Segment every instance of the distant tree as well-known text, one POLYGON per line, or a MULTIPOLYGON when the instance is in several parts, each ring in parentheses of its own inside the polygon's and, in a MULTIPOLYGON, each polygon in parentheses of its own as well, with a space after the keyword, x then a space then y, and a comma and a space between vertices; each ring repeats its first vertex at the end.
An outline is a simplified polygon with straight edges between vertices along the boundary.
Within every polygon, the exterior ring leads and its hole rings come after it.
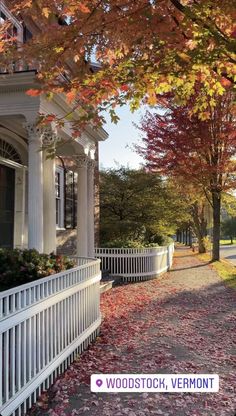
POLYGON ((207 235, 207 222, 204 209, 205 207, 204 203, 202 201, 200 202, 196 201, 191 205, 190 210, 192 218, 192 226, 198 240, 198 249, 199 253, 205 253, 206 251, 205 238, 207 235))
POLYGON ((222 222, 221 229, 222 233, 224 237, 229 237, 231 241, 231 244, 233 244, 233 240, 235 236, 236 238, 236 217, 231 217, 222 222))
POLYGON ((108 243, 114 240, 134 240, 142 244, 157 243, 161 243, 165 237, 173 235, 182 222, 189 220, 190 216, 188 209, 188 205, 184 199, 182 201, 177 195, 174 186, 157 175, 143 170, 134 170, 123 167, 102 171, 100 175, 101 238, 102 243, 108 243))
POLYGON ((194 101, 186 106, 176 105, 168 94, 163 101, 164 113, 149 114, 143 119, 141 129, 143 133, 143 146, 138 149, 145 159, 147 168, 153 171, 168 177, 181 178, 182 182, 192 185, 203 192, 211 205, 213 210, 213 249, 212 260, 219 260, 220 220, 222 194, 235 187, 236 179, 236 164, 234 158, 236 151, 236 120, 232 108, 234 96, 230 91, 221 97, 213 109, 210 99, 208 107, 209 118, 201 121, 194 113, 194 101))
POLYGON ((228 216, 232 217, 236 217, 236 197, 233 195, 229 193, 223 193, 222 196, 222 206, 226 212, 227 212, 228 216))
POLYGON ((185 201, 185 203, 188 207, 190 218, 187 224, 183 223, 181 228, 184 229, 190 226, 192 230, 196 236, 198 241, 198 249, 199 253, 205 253, 207 248, 206 245, 207 227, 209 227, 208 219, 206 213, 207 209, 206 209, 209 204, 204 194, 200 189, 195 187, 191 184, 186 182, 182 177, 178 177, 173 180, 171 185, 175 188, 176 198, 178 194, 181 201, 185 201))

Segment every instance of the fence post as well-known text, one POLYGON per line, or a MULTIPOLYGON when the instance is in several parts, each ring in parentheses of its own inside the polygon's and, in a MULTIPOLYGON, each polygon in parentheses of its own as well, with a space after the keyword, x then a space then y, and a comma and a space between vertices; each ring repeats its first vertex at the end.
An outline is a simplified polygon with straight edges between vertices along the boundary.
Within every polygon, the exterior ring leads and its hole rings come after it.
POLYGON ((171 261, 170 257, 171 255, 170 250, 170 246, 171 245, 167 246, 167 270, 171 269, 170 268, 171 261))

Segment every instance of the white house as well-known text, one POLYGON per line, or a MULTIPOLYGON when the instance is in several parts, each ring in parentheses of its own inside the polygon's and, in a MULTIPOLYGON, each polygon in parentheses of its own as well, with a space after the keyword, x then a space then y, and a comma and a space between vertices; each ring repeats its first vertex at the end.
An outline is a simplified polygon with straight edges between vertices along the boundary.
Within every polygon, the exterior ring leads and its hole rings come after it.
MULTIPOLYGON (((19 248, 34 248, 41 252, 49 253, 57 249, 57 230, 64 230, 77 227, 77 255, 82 256, 94 256, 94 171, 98 163, 96 153, 98 146, 98 142, 107 138, 107 133, 102 129, 96 130, 89 126, 80 137, 72 140, 72 130, 69 122, 60 128, 52 123, 46 127, 38 127, 38 114, 54 114, 59 117, 63 117, 72 110, 63 95, 57 95, 49 102, 44 96, 32 97, 26 94, 27 89, 38 88, 36 81, 36 70, 21 70, 10 73, 0 73, 0 247, 19 248), (47 144, 60 141, 57 147, 55 159, 47 159, 47 150, 39 151, 42 147, 46 149, 47 144)), ((31 28, 21 24, 10 13, 3 2, 0 2, 0 22, 6 19, 11 19, 14 31, 17 35, 18 41, 22 42, 31 36, 31 28)))

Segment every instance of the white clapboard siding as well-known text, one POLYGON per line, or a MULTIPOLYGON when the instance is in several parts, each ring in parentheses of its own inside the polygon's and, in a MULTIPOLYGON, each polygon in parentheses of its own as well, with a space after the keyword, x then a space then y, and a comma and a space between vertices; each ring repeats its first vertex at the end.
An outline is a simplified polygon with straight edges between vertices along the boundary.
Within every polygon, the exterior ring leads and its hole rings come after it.
POLYGON ((0 293, 0 416, 18 416, 22 415, 30 408, 42 391, 49 387, 60 373, 64 371, 81 351, 89 345, 97 336, 101 322, 100 307, 100 282, 101 276, 99 260, 78 258, 76 267, 53 275, 0 293))
POLYGON ((168 246, 149 248, 95 248, 95 256, 101 260, 101 269, 104 271, 108 271, 112 277, 117 277, 126 282, 145 280, 155 277, 171 268, 173 260, 174 244, 168 246))

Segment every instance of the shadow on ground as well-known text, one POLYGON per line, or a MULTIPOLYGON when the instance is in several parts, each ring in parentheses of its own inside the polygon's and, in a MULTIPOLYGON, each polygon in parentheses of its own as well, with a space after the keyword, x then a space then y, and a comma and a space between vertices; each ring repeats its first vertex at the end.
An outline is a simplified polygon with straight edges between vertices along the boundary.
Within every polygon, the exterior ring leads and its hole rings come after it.
POLYGON ((69 369, 49 392, 48 408, 43 410, 38 406, 30 415, 73 416, 82 414, 86 416, 98 415, 111 416, 150 416, 154 415, 175 416, 234 416, 236 407, 235 386, 236 356, 236 319, 235 314, 236 292, 224 285, 215 272, 207 264, 203 264, 194 256, 188 254, 176 257, 173 270, 160 279, 117 287, 103 295, 102 305, 103 319, 100 337, 69 369), (220 392, 215 394, 170 394, 166 393, 144 394, 92 394, 88 384, 90 375, 94 373, 195 373, 199 374, 216 373, 220 375, 220 392))

